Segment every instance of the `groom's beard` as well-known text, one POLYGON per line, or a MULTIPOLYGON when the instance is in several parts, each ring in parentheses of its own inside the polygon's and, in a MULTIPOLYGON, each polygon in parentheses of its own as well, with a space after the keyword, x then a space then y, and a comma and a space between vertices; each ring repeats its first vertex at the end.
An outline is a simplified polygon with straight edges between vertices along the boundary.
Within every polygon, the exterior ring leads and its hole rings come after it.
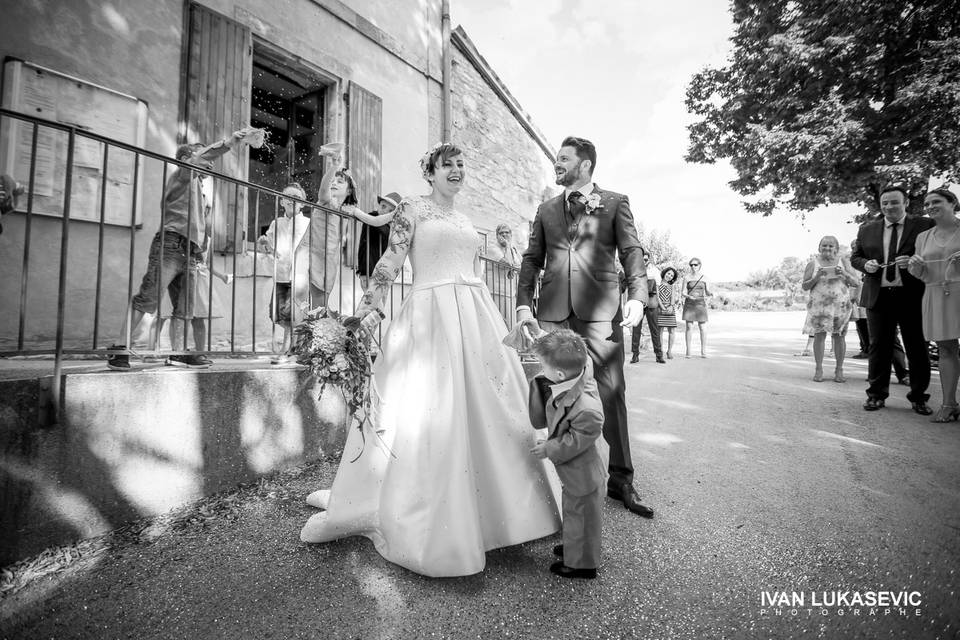
POLYGON ((555 181, 557 185, 565 187, 571 186, 581 179, 582 175, 582 165, 578 164, 574 170, 570 171, 565 171, 562 175, 558 175, 555 181))

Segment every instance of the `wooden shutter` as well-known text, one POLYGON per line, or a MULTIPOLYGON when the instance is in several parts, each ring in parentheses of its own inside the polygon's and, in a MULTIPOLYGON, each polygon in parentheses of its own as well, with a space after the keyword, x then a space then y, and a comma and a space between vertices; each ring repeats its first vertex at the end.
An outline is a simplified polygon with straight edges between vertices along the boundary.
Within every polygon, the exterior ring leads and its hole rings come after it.
MULTIPOLYGON (((373 211, 377 206, 377 196, 381 194, 382 128, 382 99, 355 83, 350 82, 347 97, 348 104, 347 161, 357 186, 359 197, 359 207, 365 211, 373 211)), ((350 226, 352 233, 347 244, 354 251, 347 251, 346 259, 348 264, 352 265, 356 252, 358 235, 355 224, 350 226)))
MULTIPOLYGON (((182 134, 186 142, 212 143, 249 124, 253 46, 251 30, 237 22, 192 2, 190 6, 186 59, 187 63, 182 134)), ((219 251, 228 251, 243 247, 243 237, 246 220, 246 189, 236 189, 234 184, 217 181, 214 187, 212 248, 219 251)), ((247 180, 248 152, 246 146, 229 152, 216 161, 215 170, 239 179, 247 180)))

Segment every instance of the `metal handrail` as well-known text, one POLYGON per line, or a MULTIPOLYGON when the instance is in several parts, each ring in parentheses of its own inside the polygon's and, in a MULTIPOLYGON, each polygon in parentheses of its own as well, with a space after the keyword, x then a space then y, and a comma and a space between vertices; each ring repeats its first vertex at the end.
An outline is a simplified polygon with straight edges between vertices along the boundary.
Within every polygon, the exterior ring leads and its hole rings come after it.
MULTIPOLYGON (((314 221, 320 220, 325 226, 322 235, 326 236, 328 216, 334 216, 339 228, 343 220, 354 222, 352 217, 334 209, 215 171, 201 168, 152 151, 74 126, 0 107, 0 120, 7 118, 27 122, 32 128, 28 189, 25 216, 16 349, 5 349, 0 345, 0 356, 54 354, 54 384, 58 386, 64 355, 103 355, 109 350, 101 346, 101 306, 105 280, 120 271, 105 272, 104 264, 106 217, 106 198, 109 167, 108 159, 119 150, 134 154, 132 193, 130 200, 129 262, 126 270, 127 300, 131 299, 136 283, 136 268, 145 258, 137 254, 137 210, 141 178, 147 175, 143 168, 147 159, 162 163, 162 184, 160 190, 165 190, 171 167, 179 167, 198 175, 209 176, 215 183, 232 185, 236 202, 241 203, 239 193, 244 189, 250 196, 245 205, 212 214, 229 216, 227 228, 236 229, 240 222, 247 227, 253 214, 256 230, 260 228, 260 194, 264 195, 276 205, 282 199, 294 202, 297 209, 306 206, 312 208, 314 221), (35 202, 38 132, 47 128, 65 133, 68 139, 66 159, 57 161, 66 163, 62 220, 60 226, 60 249, 57 290, 56 336, 53 348, 39 344, 30 347, 25 339, 29 328, 26 311, 30 298, 31 284, 29 277, 34 264, 30 249, 32 236, 37 233, 33 218, 38 215, 35 202), (93 336, 90 349, 65 344, 65 319, 68 315, 67 282, 71 224, 72 187, 76 147, 78 137, 103 144, 98 219, 87 222, 98 225, 96 274, 92 331, 83 334, 93 336)), ((235 277, 230 292, 230 350, 214 349, 212 342, 214 336, 211 321, 206 328, 206 350, 190 353, 245 355, 261 355, 270 351, 258 348, 258 340, 263 324, 257 316, 257 277, 274 275, 258 273, 257 248, 254 240, 253 283, 249 289, 253 314, 249 349, 238 346, 238 304, 248 288, 241 290, 235 277)), ((487 284, 509 327, 513 324, 512 298, 515 291, 516 269, 484 258, 488 273, 487 284)), ((397 281, 401 301, 409 284, 404 269, 397 281)), ((341 297, 352 288, 354 297, 359 293, 356 284, 340 282, 341 297)), ((339 273, 352 272, 344 268, 342 253, 337 256, 335 268, 339 273)), ((237 271, 238 255, 247 253, 244 247, 233 251, 233 272, 237 271)), ((205 293, 208 308, 213 296, 212 280, 205 293)), ((388 318, 393 316, 393 293, 388 306, 388 318)), ((164 228, 163 208, 157 226, 164 228)), ((276 326, 271 323, 271 343, 275 337, 276 326)), ((207 255, 208 266, 212 265, 212 250, 207 255)), ((56 389, 54 401, 58 401, 60 391, 56 389)), ((342 235, 335 244, 342 247, 342 235)), ((161 312, 158 299, 157 316, 161 312)))

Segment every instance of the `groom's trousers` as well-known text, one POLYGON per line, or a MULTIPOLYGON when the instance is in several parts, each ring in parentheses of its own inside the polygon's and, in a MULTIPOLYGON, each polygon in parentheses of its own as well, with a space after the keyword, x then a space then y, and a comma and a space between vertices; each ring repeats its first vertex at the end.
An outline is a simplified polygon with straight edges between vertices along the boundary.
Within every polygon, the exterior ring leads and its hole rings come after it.
POLYGON ((619 325, 622 319, 619 313, 612 321, 588 322, 581 320, 572 314, 563 322, 539 321, 541 328, 546 331, 562 328, 568 328, 583 337, 594 366, 594 374, 604 411, 603 436, 610 448, 608 487, 620 492, 624 483, 632 483, 634 472, 630 451, 626 404, 625 399, 623 328, 619 325))

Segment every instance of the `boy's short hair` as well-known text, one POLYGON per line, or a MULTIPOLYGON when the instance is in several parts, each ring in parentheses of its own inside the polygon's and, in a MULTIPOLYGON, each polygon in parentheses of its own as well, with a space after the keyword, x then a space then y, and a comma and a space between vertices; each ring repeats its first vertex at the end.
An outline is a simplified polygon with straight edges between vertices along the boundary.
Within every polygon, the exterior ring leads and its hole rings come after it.
POLYGON ((534 342, 532 349, 535 354, 550 365, 561 370, 570 377, 578 374, 586 367, 588 356, 586 344, 582 337, 568 329, 558 329, 540 337, 534 342))

